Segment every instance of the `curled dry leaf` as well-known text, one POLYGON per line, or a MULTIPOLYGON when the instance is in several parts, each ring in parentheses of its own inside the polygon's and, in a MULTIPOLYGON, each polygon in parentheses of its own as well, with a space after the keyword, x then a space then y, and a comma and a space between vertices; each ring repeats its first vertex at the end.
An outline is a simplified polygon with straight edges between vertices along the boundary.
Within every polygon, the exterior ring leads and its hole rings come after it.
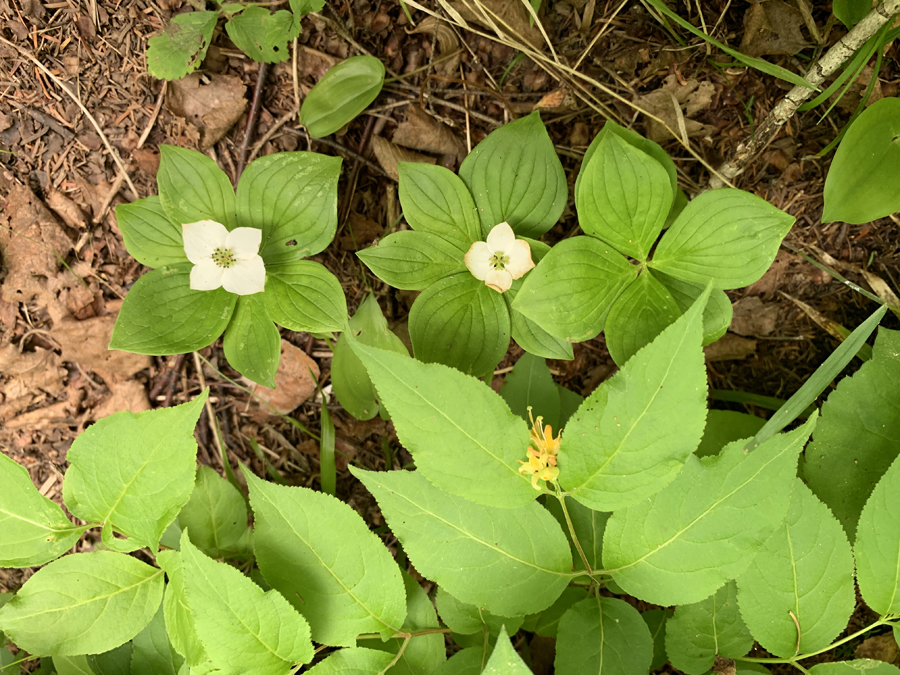
POLYGON ((50 187, 46 192, 46 203, 65 223, 69 227, 75 229, 83 229, 87 227, 87 220, 84 213, 76 203, 57 189, 50 187))
POLYGON ((705 347, 704 352, 707 361, 717 361, 740 360, 752 356, 756 353, 757 341, 735 335, 731 333, 727 333, 723 338, 705 347))
POLYGON ((510 38, 515 39, 511 32, 532 46, 539 49, 545 46, 542 34, 536 25, 531 25, 531 15, 521 0, 453 0, 441 0, 441 4, 451 15, 456 14, 465 21, 474 23, 494 31, 501 37, 505 35, 510 38))
MULTIPOLYGON (((435 60, 460 51, 460 43, 452 28, 444 21, 432 16, 428 16, 413 29, 407 32, 412 34, 421 33, 435 37, 440 53, 435 55, 435 60)), ((456 53, 456 55, 439 62, 435 66, 435 71, 444 76, 448 76, 455 72, 460 63, 461 53, 456 53)))
POLYGON ((757 296, 749 296, 741 299, 733 304, 733 317, 730 329, 733 333, 744 336, 752 337, 769 335, 774 332, 777 322, 779 310, 776 303, 765 303, 757 296))
POLYGON ((755 0, 744 16, 744 35, 738 51, 753 57, 759 57, 765 55, 794 55, 809 45, 800 30, 805 21, 802 12, 795 7, 780 0, 755 0))
POLYGON ((246 88, 238 77, 218 74, 205 75, 203 79, 208 79, 208 83, 204 83, 199 73, 195 73, 170 83, 166 101, 167 108, 174 114, 185 119, 200 131, 200 149, 205 150, 211 147, 226 134, 241 117, 248 103, 245 97, 246 88))
POLYGON ((392 138, 392 143, 408 148, 438 154, 447 154, 454 155, 461 161, 466 153, 464 143, 449 127, 435 119, 416 105, 408 105, 405 110, 405 119, 399 123, 392 138))
POLYGON ((666 126, 680 136, 696 137, 709 135, 714 129, 691 118, 711 105, 716 87, 709 81, 699 82, 693 79, 681 84, 674 74, 667 77, 662 87, 656 91, 635 98, 635 104, 663 121, 665 125, 652 119, 647 119, 647 137, 657 142, 671 141, 672 135, 666 126))
MULTIPOLYGON (((261 385, 256 385, 252 387, 251 391, 283 414, 288 414, 294 410, 314 393, 316 389, 316 381, 320 374, 319 366, 301 349, 282 339, 281 344, 281 359, 275 378, 276 388, 272 389, 261 385)), ((269 411, 264 407, 264 413, 269 411)))
POLYGON ((437 159, 398 146, 379 136, 373 136, 371 140, 373 152, 379 164, 390 177, 399 183, 398 162, 414 162, 430 164, 435 164, 437 159))
POLYGON ((8 379, 1 389, 6 400, 18 399, 41 390, 52 396, 56 396, 61 392, 66 371, 61 367, 59 357, 55 352, 38 348, 33 352, 20 353, 18 348, 11 343, 0 348, 0 370, 8 379))

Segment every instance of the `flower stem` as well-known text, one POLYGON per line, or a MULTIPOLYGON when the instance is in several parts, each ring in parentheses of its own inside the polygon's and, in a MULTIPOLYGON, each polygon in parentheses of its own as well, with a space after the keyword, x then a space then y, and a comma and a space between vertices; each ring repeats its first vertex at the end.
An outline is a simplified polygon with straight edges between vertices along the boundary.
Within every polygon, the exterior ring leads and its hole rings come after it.
POLYGON ((584 565, 588 575, 593 575, 593 571, 584 552, 577 536, 565 502, 565 498, 561 493, 559 488, 557 485, 557 497, 560 503, 572 539, 584 565))

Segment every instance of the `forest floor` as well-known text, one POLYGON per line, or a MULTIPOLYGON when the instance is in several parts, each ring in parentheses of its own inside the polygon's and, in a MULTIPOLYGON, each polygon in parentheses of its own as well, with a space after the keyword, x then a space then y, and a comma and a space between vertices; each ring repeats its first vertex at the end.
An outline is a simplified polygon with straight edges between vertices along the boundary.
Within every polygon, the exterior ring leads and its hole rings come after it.
MULTIPOLYGON (((558 57, 604 87, 587 86, 590 97, 559 80, 557 72, 490 38, 412 13, 413 24, 395 0, 331 0, 320 13, 306 17, 291 60, 269 67, 266 76, 219 31, 198 74, 167 84, 146 73, 146 41, 189 5, 181 0, 0 0, 0 450, 28 468, 41 493, 59 502, 68 447, 85 426, 113 412, 173 405, 192 398, 207 384, 228 460, 266 470, 249 442, 256 439, 267 461, 292 484, 318 487, 318 442, 257 401, 265 398, 315 433, 323 400, 306 372, 313 365, 337 430, 338 496, 381 525, 375 502, 346 469, 349 463, 383 470, 388 455, 396 468, 410 462, 387 421, 355 421, 329 394, 330 347, 309 335, 284 330, 284 367, 302 375, 286 377, 278 394, 259 390, 254 397, 223 357, 220 341, 199 356, 147 357, 105 350, 121 300, 145 269, 127 254, 115 218, 114 206, 154 194, 161 143, 203 150, 233 179, 244 147, 251 158, 281 151, 309 150, 343 157, 337 239, 317 259, 338 275, 352 313, 371 288, 395 332, 402 336, 415 293, 391 289, 361 266, 355 254, 395 228, 400 217, 395 162, 416 157, 456 170, 465 154, 494 128, 539 109, 572 185, 589 142, 610 116, 663 144, 678 165, 680 185, 693 197, 709 182, 710 172, 749 136, 790 86, 742 65, 684 31, 664 29, 637 1, 565 0, 543 3, 541 21, 558 57), (312 141, 297 122, 296 106, 329 66, 359 53, 375 55, 386 64, 388 82, 370 109, 333 136, 312 141), (693 155, 660 127, 634 113, 635 103, 687 130, 693 155), (255 96, 260 102, 258 122, 248 130, 247 117, 255 96), (384 454, 383 437, 397 452, 384 454)), ((889 219, 864 225, 821 224, 823 186, 832 154, 818 155, 843 127, 872 77, 876 77, 871 100, 900 93, 900 47, 889 45, 879 73, 869 67, 824 120, 825 106, 797 114, 734 181, 798 219, 768 274, 750 287, 730 293, 736 320, 725 338, 707 349, 710 388, 788 398, 838 344, 800 305, 852 330, 877 306, 803 259, 800 252, 824 261, 867 289, 874 275, 900 290, 900 222, 889 219)), ((801 73, 846 31, 832 16, 829 2, 708 0, 669 3, 683 16, 724 42, 801 73)), ((601 337, 575 345, 575 359, 550 363, 557 382, 586 396, 616 370, 601 337)), ((482 0, 542 50, 548 49, 518 0, 482 0)), ((201 461, 222 470, 222 454, 205 411, 197 432, 201 461)), ((576 234, 578 225, 571 198, 561 220, 546 237, 551 242, 576 234)), ((513 345, 493 378, 496 389, 522 351, 513 345)), ((29 573, 0 572, 0 590, 14 590, 29 573)), ((761 407, 716 401, 712 405, 767 415, 761 407)))

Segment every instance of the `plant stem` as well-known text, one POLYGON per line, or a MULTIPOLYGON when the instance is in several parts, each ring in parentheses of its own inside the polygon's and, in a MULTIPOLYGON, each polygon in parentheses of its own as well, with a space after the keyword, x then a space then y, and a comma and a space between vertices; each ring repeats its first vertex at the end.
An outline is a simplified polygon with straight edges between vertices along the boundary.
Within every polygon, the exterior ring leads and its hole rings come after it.
POLYGON ((565 502, 565 497, 559 492, 559 488, 557 486, 557 497, 561 505, 571 537, 585 567, 585 569, 588 575, 593 575, 593 572, 576 534, 567 508, 565 502))
POLYGON ((735 661, 769 664, 780 663, 788 663, 794 665, 798 665, 794 662, 813 657, 828 651, 844 644, 857 638, 871 630, 882 625, 886 625, 890 623, 892 616, 887 615, 882 617, 877 621, 870 625, 848 636, 837 641, 826 647, 816 651, 786 659, 773 658, 769 657, 746 657, 734 658, 735 661))
MULTIPOLYGON (((400 631, 394 634, 390 639, 399 638, 404 639, 433 634, 444 634, 452 632, 450 628, 438 627, 434 628, 430 628, 413 631, 400 631)), ((381 639, 382 637, 380 633, 365 633, 357 636, 356 640, 375 639, 381 639)))
POLYGON ((388 671, 399 661, 403 654, 411 639, 411 635, 408 635, 404 640, 400 648, 395 656, 389 664, 383 669, 379 671, 378 675, 383 675, 388 671))

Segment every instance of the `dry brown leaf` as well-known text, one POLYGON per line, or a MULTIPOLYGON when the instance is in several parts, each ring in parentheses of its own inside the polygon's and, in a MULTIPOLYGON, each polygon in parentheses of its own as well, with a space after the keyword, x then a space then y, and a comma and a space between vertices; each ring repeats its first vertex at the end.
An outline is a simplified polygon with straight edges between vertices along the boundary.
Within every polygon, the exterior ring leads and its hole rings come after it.
POLYGON ((425 151, 435 154, 446 154, 455 155, 461 161, 466 153, 464 143, 449 127, 435 119, 415 104, 407 106, 405 113, 405 119, 399 123, 391 140, 394 144, 415 150, 425 151))
POLYGON ((704 348, 705 357, 707 361, 715 361, 740 360, 754 355, 756 352, 757 341, 735 335, 731 333, 727 333, 721 339, 705 347, 704 348))
POLYGON ((100 419, 121 411, 140 412, 151 409, 145 386, 141 383, 134 380, 128 380, 120 383, 111 388, 111 395, 104 400, 92 413, 93 419, 100 419))
MULTIPOLYGON (((69 318, 65 318, 54 325, 51 334, 61 345, 63 360, 76 363, 86 370, 94 372, 104 379, 112 390, 116 383, 127 380, 136 373, 151 366, 152 361, 149 356, 108 349, 110 339, 117 314, 113 313, 95 317, 80 321, 69 318)), ((116 305, 109 303, 114 309, 116 305)))
POLYGON ((780 0, 756 0, 746 12, 744 18, 744 34, 739 51, 749 56, 758 57, 765 55, 794 55, 809 45, 800 29, 805 22, 802 12, 795 7, 780 0))
POLYGON ((298 56, 298 79, 303 80, 309 77, 316 81, 320 80, 329 69, 341 62, 341 59, 307 46, 301 46, 298 56))
MULTIPOLYGON (((707 136, 715 129, 690 118, 709 107, 715 94, 715 85, 708 81, 700 82, 693 79, 681 84, 674 74, 667 77, 662 87, 654 92, 635 98, 636 105, 659 118, 679 136, 686 132, 688 137, 707 136)), ((672 135, 665 125, 650 118, 647 122, 647 137, 657 142, 663 142, 672 139, 672 135)))
POLYGON ((252 392, 283 414, 290 413, 311 396, 316 389, 316 381, 320 374, 319 366, 302 350, 282 339, 281 344, 281 359, 275 379, 277 388, 273 389, 259 385, 253 385, 252 392))
POLYGON ((16 429, 20 428, 39 429, 51 426, 72 424, 71 411, 71 404, 67 401, 63 401, 25 413, 5 422, 3 426, 7 429, 16 429))
POLYGON ((774 332, 777 324, 779 309, 776 303, 765 303, 757 296, 746 296, 733 304, 733 319, 729 330, 739 335, 751 337, 766 336, 774 332))
POLYGON ((371 140, 372 148, 377 161, 384 171, 396 181, 399 181, 398 162, 413 162, 431 164, 436 164, 436 159, 401 147, 379 136, 373 136, 371 140))
POLYGON ((442 0, 441 4, 453 12, 457 13, 464 21, 474 23, 494 31, 499 30, 501 35, 507 34, 510 30, 531 45, 539 49, 546 46, 541 32, 537 26, 531 25, 531 16, 521 0, 442 0))
POLYGON ((194 73, 184 78, 170 82, 165 106, 174 114, 183 118, 200 130, 200 150, 206 150, 222 138, 241 117, 248 103, 245 97, 246 89, 239 77, 212 73, 204 77, 210 81, 204 84, 199 73, 194 73))
POLYGON ((576 107, 577 102, 575 98, 571 93, 568 87, 564 86, 552 91, 545 95, 535 104, 533 109, 537 111, 551 111, 558 112, 573 109, 576 107))
MULTIPOLYGON (((408 33, 422 33, 432 36, 436 39, 441 57, 449 55, 460 50, 460 43, 452 28, 444 21, 433 16, 429 16, 424 19, 412 30, 408 33)), ((454 73, 460 64, 461 52, 436 64, 435 71, 444 76, 448 76, 454 73)), ((436 53, 435 59, 439 58, 436 53)))
POLYGON ((60 365, 60 358, 54 351, 39 349, 33 352, 20 353, 16 345, 8 344, 0 348, 0 372, 9 378, 3 389, 4 396, 8 399, 17 399, 41 389, 53 397, 61 392, 66 371, 60 365))
POLYGON ((77 204, 61 192, 51 187, 46 192, 46 203, 70 228, 77 229, 83 229, 87 227, 87 220, 84 213, 77 204))
POLYGON ((882 661, 900 666, 900 650, 893 634, 888 633, 882 635, 874 636, 866 639, 856 648, 855 653, 858 658, 864 658, 882 661))

